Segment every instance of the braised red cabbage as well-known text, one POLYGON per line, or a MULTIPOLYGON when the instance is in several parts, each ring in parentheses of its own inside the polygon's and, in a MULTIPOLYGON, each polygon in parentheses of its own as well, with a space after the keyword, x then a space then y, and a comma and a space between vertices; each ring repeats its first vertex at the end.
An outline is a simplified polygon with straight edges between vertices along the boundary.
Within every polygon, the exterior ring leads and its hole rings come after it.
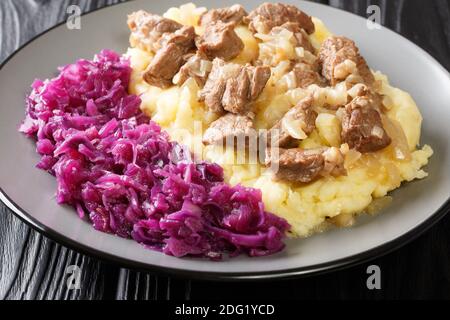
POLYGON ((178 257, 189 255, 220 259, 225 252, 233 256, 243 253, 253 256, 261 256, 277 252, 284 248, 283 240, 289 227, 286 221, 265 211, 259 190, 239 186, 230 186, 224 183, 222 169, 219 165, 205 162, 199 163, 192 161, 190 152, 182 146, 170 141, 168 135, 139 110, 140 98, 127 92, 131 69, 128 61, 112 51, 104 50, 91 61, 81 60, 59 69, 60 73, 55 79, 43 81, 36 80, 26 101, 26 117, 20 128, 21 132, 37 140, 36 149, 41 156, 37 167, 53 174, 57 181, 57 203, 73 205, 81 218, 86 216, 97 230, 136 240, 148 247, 178 257))

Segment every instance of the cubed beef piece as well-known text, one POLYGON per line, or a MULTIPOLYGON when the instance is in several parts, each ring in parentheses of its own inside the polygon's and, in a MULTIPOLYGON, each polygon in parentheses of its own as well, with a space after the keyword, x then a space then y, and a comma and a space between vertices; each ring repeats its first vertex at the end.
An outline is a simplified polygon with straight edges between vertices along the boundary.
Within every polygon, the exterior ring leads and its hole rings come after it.
POLYGON ((241 23, 243 17, 247 15, 247 13, 243 7, 238 4, 236 4, 229 7, 224 8, 212 9, 202 14, 199 21, 199 25, 203 26, 207 26, 216 22, 217 21, 221 21, 225 23, 231 22, 237 24, 241 23))
POLYGON ((281 148, 267 149, 266 164, 272 168, 274 179, 278 181, 284 181, 302 183, 308 183, 317 179, 321 176, 320 173, 324 169, 325 161, 321 150, 305 150, 297 148, 285 149, 281 148))
POLYGON ((218 113, 223 113, 224 109, 223 110, 222 100, 226 87, 226 83, 229 78, 237 77, 239 74, 242 66, 235 64, 226 64, 224 60, 217 58, 213 60, 212 70, 209 75, 204 87, 200 92, 199 97, 200 101, 204 101, 207 107, 212 111, 218 113))
POLYGON ((301 47, 308 51, 315 54, 315 50, 311 43, 307 34, 300 26, 298 23, 291 22, 287 22, 280 26, 276 27, 273 28, 270 32, 271 35, 278 35, 284 29, 285 29, 293 33, 295 40, 295 46, 297 47, 301 47))
POLYGON ((242 114, 248 112, 247 108, 249 105, 249 98, 250 80, 247 72, 245 68, 241 68, 241 69, 237 77, 234 77, 227 79, 224 93, 222 99, 222 105, 225 110, 237 114, 242 114))
POLYGON ((299 141, 307 137, 303 135, 309 135, 315 128, 315 122, 318 114, 313 109, 313 99, 311 95, 302 100, 285 114, 281 120, 276 123, 268 133, 268 146, 287 148, 297 146, 299 141))
POLYGON ((128 26, 131 31, 130 40, 131 47, 138 47, 143 50, 151 52, 156 52, 160 47, 158 43, 159 39, 166 33, 172 33, 182 28, 184 26, 173 20, 169 19, 140 10, 129 15, 128 18, 128 26))
POLYGON ((185 53, 181 47, 174 44, 170 44, 159 50, 152 60, 150 64, 145 72, 143 76, 144 79, 148 84, 162 88, 166 88, 172 86, 172 79, 182 65, 184 60, 183 57, 185 53))
POLYGON ((243 66, 231 63, 225 63, 222 59, 214 59, 212 68, 205 85, 201 91, 199 97, 211 111, 221 113, 228 111, 237 114, 243 114, 247 115, 251 110, 251 104, 261 93, 270 77, 270 68, 266 66, 257 67, 249 66, 243 66))
POLYGON ((256 100, 264 88, 271 74, 269 67, 263 66, 259 66, 255 67, 251 66, 246 66, 241 68, 239 75, 236 77, 229 78, 226 83, 226 87, 222 99, 222 105, 224 110, 237 114, 248 114, 252 101, 256 100))
POLYGON ((265 33, 269 33, 274 27, 283 25, 288 22, 296 23, 309 34, 313 33, 315 29, 314 24, 312 21, 311 17, 293 5, 289 5, 277 3, 264 3, 251 12, 248 16, 244 18, 244 22, 249 23, 249 28, 252 32, 265 33))
POLYGON ((370 86, 374 81, 374 77, 365 60, 360 54, 358 49, 353 41, 344 37, 331 36, 322 43, 319 53, 319 59, 322 65, 322 74, 333 86, 337 83, 345 79, 349 74, 356 73, 361 77, 363 82, 370 86))
POLYGON ((176 76, 174 77, 173 82, 178 85, 182 85, 188 78, 193 78, 196 82, 199 87, 203 87, 204 86, 212 67, 212 62, 203 54, 199 52, 195 54, 191 54, 186 56, 187 60, 185 64, 182 66, 176 76))
POLYGON ((342 120, 342 131, 341 133, 343 142, 347 143, 350 148, 354 148, 360 152, 364 153, 369 152, 374 152, 383 149, 391 143, 391 140, 384 129, 379 111, 372 107, 369 98, 365 97, 357 97, 346 105, 342 120))
POLYGON ((321 86, 323 86, 325 81, 320 75, 314 68, 314 66, 306 63, 297 63, 293 68, 291 72, 293 73, 295 81, 295 86, 298 88, 306 88, 311 85, 314 84, 321 86))
POLYGON ((186 56, 194 47, 195 32, 193 26, 184 26, 182 29, 178 30, 174 33, 163 37, 160 41, 162 47, 157 52, 151 61, 144 74, 144 80, 151 85, 157 86, 162 88, 166 88, 172 85, 172 79, 177 73, 185 61, 186 56))
POLYGON ((368 99, 369 101, 369 105, 373 108, 380 112, 382 112, 387 109, 384 107, 383 102, 383 97, 372 88, 362 83, 359 83, 355 84, 347 84, 351 86, 349 87, 350 97, 354 98, 359 97, 364 97, 368 99))
POLYGON ((267 149, 266 154, 266 165, 270 166, 273 172, 273 178, 278 181, 286 181, 296 183, 308 183, 324 176, 336 176, 345 175, 346 171, 344 167, 344 158, 338 148, 321 148, 304 150, 299 148, 293 148, 289 149, 277 148, 267 149))
POLYGON ((161 49, 169 44, 175 44, 183 48, 186 53, 194 49, 195 47, 195 31, 194 27, 190 26, 184 26, 178 30, 173 33, 167 33, 162 36, 159 41, 161 49))
POLYGON ((197 48, 209 58, 213 60, 216 56, 225 60, 229 60, 237 57, 244 47, 244 44, 234 30, 234 23, 226 23, 219 21, 207 26, 205 32, 202 36, 197 37, 196 42, 197 48))
POLYGON ((206 144, 213 144, 224 143, 225 141, 229 141, 233 143, 240 137, 243 139, 247 139, 251 136, 257 134, 253 129, 253 121, 249 117, 228 113, 215 121, 211 123, 210 127, 206 130, 203 136, 203 142, 206 144))
POLYGON ((250 82, 249 99, 252 101, 256 100, 262 92, 266 85, 271 75, 271 71, 270 67, 266 66, 245 66, 246 69, 248 76, 249 74, 250 82))

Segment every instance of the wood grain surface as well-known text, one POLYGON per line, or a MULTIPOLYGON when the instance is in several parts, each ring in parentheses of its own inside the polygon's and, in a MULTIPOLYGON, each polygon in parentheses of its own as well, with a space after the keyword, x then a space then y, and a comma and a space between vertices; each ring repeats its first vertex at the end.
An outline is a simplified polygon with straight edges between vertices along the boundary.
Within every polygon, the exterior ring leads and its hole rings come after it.
MULTIPOLYGON (((232 298, 349 299, 367 298, 380 299, 419 298, 450 299, 450 214, 416 240, 396 251, 369 263, 324 275, 304 279, 284 281, 269 281, 258 283, 235 282, 235 283, 195 281, 130 270, 86 256, 63 247, 31 229, 12 214, 4 205, 0 203, 0 299, 216 299, 232 298), (366 286, 366 269, 369 264, 379 265, 382 272, 382 290, 368 290, 366 286), (81 289, 69 290, 66 285, 66 267, 74 264, 80 266, 82 271, 81 289)), ((449 70, 450 66, 450 2, 446 0, 425 1, 421 0, 380 0, 376 1, 356 0, 322 0, 321 2, 364 16, 368 5, 378 4, 382 11, 382 24, 410 39, 427 51, 449 70)), ((98 1, 82 0, 0 0, 0 62, 2 62, 19 47, 33 37, 67 18, 66 9, 69 4, 78 4, 84 12, 119 2, 119 0, 102 0, 98 1)))

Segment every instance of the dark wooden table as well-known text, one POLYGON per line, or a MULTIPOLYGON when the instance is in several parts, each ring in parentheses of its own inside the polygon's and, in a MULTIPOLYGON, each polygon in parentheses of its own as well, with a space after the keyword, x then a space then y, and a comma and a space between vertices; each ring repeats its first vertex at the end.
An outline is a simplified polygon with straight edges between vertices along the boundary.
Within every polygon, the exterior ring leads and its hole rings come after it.
MULTIPOLYGON (((450 298, 450 215, 413 242, 394 252, 365 264, 329 274, 296 280, 255 283, 218 283, 186 280, 125 269, 70 250, 50 240, 31 229, 17 218, 4 206, 0 203, 0 299, 179 299, 270 298, 349 299, 450 298), (65 268, 75 263, 82 268, 81 290, 67 290, 65 268), (381 267, 382 290, 368 290, 366 286, 366 269, 369 264, 375 264, 381 267)), ((364 16, 368 5, 377 3, 382 9, 382 24, 402 34, 429 52, 445 67, 450 70, 450 0, 389 0, 368 1, 364 0, 322 0, 319 1, 364 16)), ((82 0, 0 0, 0 62, 4 61, 12 52, 35 35, 66 19, 66 7, 71 4, 78 4, 84 12, 115 3, 120 0, 102 0, 98 1, 82 0)))

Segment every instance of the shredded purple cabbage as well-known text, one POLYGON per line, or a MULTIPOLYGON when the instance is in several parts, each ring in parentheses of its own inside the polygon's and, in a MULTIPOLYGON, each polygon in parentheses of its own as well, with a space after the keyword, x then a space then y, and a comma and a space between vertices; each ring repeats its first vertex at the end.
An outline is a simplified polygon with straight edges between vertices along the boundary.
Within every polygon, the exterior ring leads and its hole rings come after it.
POLYGON ((224 252, 232 256, 244 253, 254 257, 276 253, 284 248, 283 240, 289 227, 286 221, 264 210, 260 191, 238 185, 233 187, 223 182, 223 169, 218 164, 193 162, 189 151, 180 145, 169 141, 169 136, 139 110, 140 98, 127 92, 131 69, 128 61, 112 51, 104 50, 91 61, 82 60, 59 69, 60 73, 55 79, 43 81, 37 79, 32 85, 32 91, 26 101, 26 117, 20 128, 21 132, 37 140, 36 148, 41 157, 37 167, 53 174, 57 180, 57 203, 73 205, 81 218, 87 216, 97 230, 114 234, 126 238, 132 238, 148 247, 178 257, 189 255, 221 259, 224 252))

